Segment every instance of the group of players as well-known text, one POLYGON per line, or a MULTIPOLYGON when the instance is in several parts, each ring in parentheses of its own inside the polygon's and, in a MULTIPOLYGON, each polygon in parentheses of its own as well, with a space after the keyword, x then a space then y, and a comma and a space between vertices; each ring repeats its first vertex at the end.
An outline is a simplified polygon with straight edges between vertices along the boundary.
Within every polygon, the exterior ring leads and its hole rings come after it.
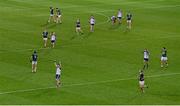
MULTIPOLYGON (((117 14, 117 18, 114 14, 111 18, 112 25, 114 25, 118 19, 118 24, 122 24, 123 14, 122 15, 122 11, 123 10, 119 9, 117 14)), ((129 12, 128 11, 126 18, 127 25, 127 29, 131 29, 132 19, 132 14, 129 12)))
MULTIPOLYGON (((148 87, 149 86, 145 85, 144 76, 144 71, 146 68, 147 70, 149 66, 149 62, 150 52, 149 53, 148 49, 145 49, 143 53, 144 55, 144 65, 142 69, 141 71, 140 69, 139 80, 139 85, 141 92, 144 92, 144 88, 148 87)), ((168 67, 168 63, 167 50, 165 47, 163 47, 161 52, 161 56, 160 61, 161 59, 161 66, 160 64, 161 68, 167 68, 168 67)))
MULTIPOLYGON (((144 93, 144 88, 148 86, 145 85, 144 76, 144 70, 149 68, 149 61, 150 53, 146 48, 143 53, 144 53, 144 65, 142 69, 141 68, 138 80, 139 78, 139 85, 142 93, 143 91, 144 93)), ((58 23, 62 23, 61 9, 57 8, 50 7, 50 16, 48 20, 49 23, 53 21, 53 22, 58 23)), ((47 47, 48 39, 52 40, 51 41, 51 47, 54 48, 56 40, 56 34, 55 32, 51 32, 50 35, 52 37, 48 38, 49 32, 45 29, 42 34, 44 43, 44 47, 47 47)), ((56 72, 56 86, 59 87, 60 85, 60 81, 61 69, 62 67, 60 62, 53 61, 55 62, 56 72)), ((32 65, 32 72, 35 73, 36 73, 37 67, 37 62, 38 58, 37 51, 35 50, 31 57, 32 65)), ((162 48, 161 64, 161 68, 169 66, 168 65, 167 60, 167 51, 165 47, 162 48)), ((119 8, 117 15, 117 18, 116 16, 112 16, 110 19, 113 26, 116 22, 116 20, 118 20, 118 24, 122 24, 122 19, 123 17, 122 12, 119 8)), ((83 34, 83 32, 81 28, 81 23, 79 17, 76 22, 76 28, 75 30, 77 34, 83 34)), ((93 15, 91 15, 89 20, 90 28, 90 32, 94 32, 95 19, 93 15)), ((132 14, 129 12, 128 12, 126 17, 127 23, 127 28, 130 29, 131 29, 132 18, 132 14)))

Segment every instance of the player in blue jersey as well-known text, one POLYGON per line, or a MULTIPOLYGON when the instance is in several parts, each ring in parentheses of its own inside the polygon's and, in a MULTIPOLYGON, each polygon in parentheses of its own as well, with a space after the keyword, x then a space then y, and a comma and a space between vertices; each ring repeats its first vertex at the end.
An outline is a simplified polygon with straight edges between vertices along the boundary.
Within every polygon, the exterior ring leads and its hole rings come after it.
POLYGON ((34 74, 37 70, 37 64, 38 56, 36 51, 35 49, 31 57, 32 65, 32 71, 34 74))
POLYGON ((83 31, 81 29, 81 24, 80 19, 77 19, 76 24, 76 33, 78 34, 80 34, 78 33, 83 34, 83 31))
POLYGON ((62 14, 60 8, 56 8, 56 23, 60 23, 61 25, 62 21, 62 14))
POLYGON ((127 13, 127 28, 130 29, 131 29, 132 21, 132 15, 129 11, 129 13, 127 13))
POLYGON ((47 47, 48 33, 49 32, 45 29, 42 33, 44 43, 44 47, 47 47))
POLYGON ((161 58, 161 67, 168 67, 168 61, 167 54, 167 50, 164 46, 162 49, 161 58))
POLYGON ((144 64, 143 71, 146 67, 147 70, 149 66, 149 63, 148 65, 150 53, 146 48, 143 53, 144 53, 144 64))
POLYGON ((48 21, 49 23, 53 20, 55 22, 54 9, 53 7, 50 7, 50 16, 48 21))
POLYGON ((59 61, 58 64, 55 60, 55 64, 54 62, 56 69, 56 73, 55 77, 56 81, 56 86, 59 87, 61 83, 60 79, 61 75, 61 63, 59 61))

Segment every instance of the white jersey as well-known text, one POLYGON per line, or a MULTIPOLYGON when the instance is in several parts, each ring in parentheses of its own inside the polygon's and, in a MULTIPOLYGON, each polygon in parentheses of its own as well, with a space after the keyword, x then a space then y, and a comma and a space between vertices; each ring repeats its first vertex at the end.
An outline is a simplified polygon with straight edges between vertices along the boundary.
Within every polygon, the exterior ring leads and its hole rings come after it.
POLYGON ((95 19, 93 18, 90 19, 90 24, 95 24, 95 19))
POLYGON ((145 59, 149 59, 149 52, 145 50, 144 53, 144 57, 145 59))
POLYGON ((60 66, 56 66, 56 75, 61 75, 61 71, 60 66))
POLYGON ((52 41, 55 41, 56 40, 56 36, 54 35, 52 35, 51 38, 52 41))
POLYGON ((119 11, 117 17, 122 17, 122 13, 123 12, 119 11))

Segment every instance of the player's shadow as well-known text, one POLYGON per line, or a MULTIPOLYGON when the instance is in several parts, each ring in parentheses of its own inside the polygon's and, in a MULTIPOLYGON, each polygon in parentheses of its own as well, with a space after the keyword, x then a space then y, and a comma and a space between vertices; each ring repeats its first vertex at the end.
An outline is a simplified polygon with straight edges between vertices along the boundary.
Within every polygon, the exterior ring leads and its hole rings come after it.
POLYGON ((110 28, 109 26, 109 30, 114 30, 118 29, 121 25, 122 24, 114 24, 113 26, 112 24, 110 28))
POLYGON ((92 32, 88 32, 87 34, 82 37, 86 39, 88 38, 94 33, 92 32))

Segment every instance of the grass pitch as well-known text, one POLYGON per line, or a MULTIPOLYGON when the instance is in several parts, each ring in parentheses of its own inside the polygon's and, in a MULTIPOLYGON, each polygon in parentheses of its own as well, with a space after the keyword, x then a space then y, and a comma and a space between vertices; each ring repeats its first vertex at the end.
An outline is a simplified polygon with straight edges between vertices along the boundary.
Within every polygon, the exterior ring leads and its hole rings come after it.
POLYGON ((180 29, 179 31, 180 23, 180 0, 59 0, 2 0, 0 3, 0 24, 0 84, 0 104, 86 104, 180 104, 180 75, 179 71, 180 55, 180 29), (150 59, 150 68, 145 71, 145 80, 149 87, 143 95, 139 92, 137 79, 138 71, 143 65, 143 56, 142 52, 144 48, 148 48, 151 54, 150 59), (55 49, 43 49, 42 35, 41 34, 45 26, 47 26, 48 30, 57 32, 57 43, 55 49), (62 8, 63 23, 57 25, 53 23, 46 25, 48 19, 50 6, 62 8), (51 60, 56 59, 61 60, 63 65, 62 80, 63 85, 60 89, 55 88, 55 67, 51 60), (160 67, 160 52, 163 45, 168 49, 169 67, 163 71, 160 67), (111 15, 116 15, 119 8, 122 9, 124 17, 122 26, 116 25, 112 26, 108 19, 111 15), (31 65, 28 60, 35 48, 38 52, 39 57, 37 73, 35 74, 31 73, 31 65), (125 15, 129 10, 133 15, 133 21, 132 30, 126 32, 126 24, 125 15), (92 13, 96 17, 95 33, 89 33, 88 19, 92 13), (77 18, 81 18, 82 28, 85 34, 79 37, 75 32, 75 22, 77 18))

